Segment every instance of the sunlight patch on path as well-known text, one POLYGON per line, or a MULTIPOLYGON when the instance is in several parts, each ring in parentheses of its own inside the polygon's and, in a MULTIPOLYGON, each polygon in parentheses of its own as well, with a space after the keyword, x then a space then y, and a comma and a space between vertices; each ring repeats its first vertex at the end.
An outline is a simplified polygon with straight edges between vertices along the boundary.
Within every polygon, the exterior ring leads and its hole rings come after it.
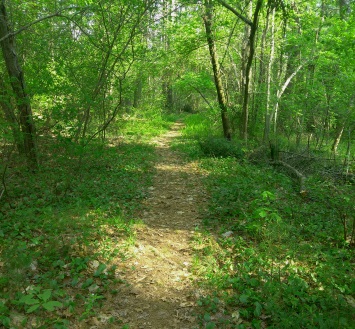
POLYGON ((131 251, 134 256, 126 266, 126 271, 121 273, 122 278, 130 284, 120 291, 120 297, 117 298, 118 307, 121 311, 123 322, 129 324, 129 329, 150 328, 155 329, 162 328, 191 329, 199 327, 196 316, 197 310, 197 300, 201 293, 194 284, 194 276, 191 271, 193 259, 193 252, 191 246, 191 240, 201 219, 200 214, 204 207, 205 196, 201 183, 201 173, 195 163, 184 163, 180 156, 169 148, 170 142, 180 134, 182 123, 176 123, 168 133, 154 140, 158 161, 155 167, 156 173, 153 186, 149 189, 150 195, 145 201, 146 210, 141 215, 143 224, 136 227, 136 242, 131 251))

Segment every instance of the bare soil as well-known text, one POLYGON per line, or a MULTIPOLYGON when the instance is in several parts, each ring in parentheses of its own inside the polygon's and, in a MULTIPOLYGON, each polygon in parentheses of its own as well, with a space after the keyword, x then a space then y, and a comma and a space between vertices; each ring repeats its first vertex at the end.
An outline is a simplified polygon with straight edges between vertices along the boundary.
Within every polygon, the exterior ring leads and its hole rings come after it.
MULTIPOLYGON (((183 123, 175 123, 170 131, 164 135, 153 140, 158 157, 156 165, 156 173, 153 185, 149 188, 150 194, 145 201, 145 210, 141 215, 144 224, 136 226, 136 241, 131 251, 133 257, 124 265, 125 270, 120 272, 120 276, 127 284, 120 287, 119 292, 109 303, 112 309, 107 311, 118 318, 131 329, 163 329, 167 328, 190 329, 199 327, 197 317, 198 309, 197 302, 200 292, 195 282, 195 278, 191 270, 193 259, 193 249, 191 245, 196 226, 200 224, 200 212, 204 207, 205 194, 201 185, 201 177, 202 173, 194 162, 185 162, 179 154, 170 148, 171 142, 179 136, 183 123)), ((100 322, 104 319, 96 319, 100 322)))

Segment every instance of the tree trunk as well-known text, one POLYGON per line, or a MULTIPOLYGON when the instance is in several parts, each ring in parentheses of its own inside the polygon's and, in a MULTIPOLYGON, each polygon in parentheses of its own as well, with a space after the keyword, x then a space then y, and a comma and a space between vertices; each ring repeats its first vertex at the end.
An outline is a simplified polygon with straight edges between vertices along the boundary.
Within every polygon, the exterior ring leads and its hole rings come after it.
MULTIPOLYGON (((258 72, 258 77, 255 81, 255 87, 254 87, 257 92, 253 94, 254 99, 253 110, 253 121, 250 128, 253 128, 257 125, 259 114, 263 115, 263 108, 265 101, 265 88, 267 77, 267 52, 268 50, 266 46, 267 39, 267 35, 269 30, 269 22, 270 10, 268 9, 266 14, 265 21, 265 25, 261 36, 260 53, 258 64, 258 70, 257 68, 257 64, 255 64, 255 72, 254 77, 258 72)), ((254 62, 257 63, 257 61, 254 62)))
POLYGON ((135 83, 135 85, 133 99, 133 106, 134 108, 138 108, 140 104, 142 97, 143 83, 142 79, 142 75, 140 75, 136 78, 135 83))
MULTIPOLYGON (((173 21, 173 1, 169 0, 163 0, 163 5, 162 3, 163 9, 163 19, 162 34, 161 38, 165 52, 168 53, 170 52, 170 36, 168 31, 168 27, 173 21)), ((162 88, 165 101, 164 103, 164 107, 167 112, 171 112, 174 107, 174 103, 172 83, 172 69, 168 66, 163 72, 163 84, 162 88)))
POLYGON ((271 38, 270 55, 268 63, 267 74, 267 81, 266 106, 265 119, 264 134, 263 139, 265 143, 268 141, 270 132, 270 116, 271 108, 270 110, 271 100, 271 91, 272 69, 274 60, 275 40, 275 35, 274 37, 275 29, 275 9, 274 7, 272 11, 271 24, 271 38))
POLYGON ((342 136, 345 128, 345 122, 340 122, 337 124, 336 131, 336 135, 333 142, 331 150, 335 155, 337 153, 337 149, 338 147, 342 136))
MULTIPOLYGON (((246 142, 248 138, 248 130, 249 108, 249 86, 251 78, 251 69, 254 57, 255 51, 255 41, 258 24, 259 14, 262 8, 263 0, 257 0, 257 1, 253 15, 253 21, 250 21, 249 18, 245 17, 223 0, 219 0, 219 3, 229 10, 250 27, 250 31, 248 43, 248 49, 249 47, 247 62, 245 67, 244 78, 243 98, 242 113, 242 121, 240 135, 246 142)), ((204 2, 207 3, 207 0, 204 2)))
POLYGON ((10 27, 5 5, 5 0, 1 0, 0 7, 0 32, 1 46, 3 55, 13 91, 16 99, 17 108, 19 113, 19 121, 23 137, 23 149, 28 161, 28 165, 31 170, 36 169, 38 164, 35 140, 35 127, 33 121, 32 111, 29 98, 26 92, 23 72, 18 60, 17 54, 16 53, 15 40, 10 27))
POLYGON ((219 106, 221 111, 221 116, 224 136, 227 140, 231 140, 231 132, 230 125, 227 113, 227 103, 222 81, 218 60, 216 48, 212 32, 212 22, 213 18, 212 11, 212 0, 205 0, 205 14, 203 17, 206 32, 206 36, 209 49, 212 67, 213 69, 215 85, 217 93, 219 106))
POLYGON ((250 29, 249 44, 249 54, 246 67, 245 74, 245 80, 243 100, 242 115, 242 127, 241 136, 246 142, 248 138, 248 130, 249 108, 249 90, 250 76, 252 64, 254 58, 255 50, 255 40, 258 24, 259 13, 261 9, 263 1, 262 0, 258 0, 254 12, 253 17, 253 21, 250 29))
POLYGON ((24 146, 22 141, 21 140, 21 133, 19 125, 17 120, 16 115, 11 105, 9 95, 7 95, 6 91, 7 89, 3 80, 1 76, 0 79, 0 105, 4 113, 6 121, 9 123, 12 133, 14 141, 15 144, 19 153, 22 154, 24 153, 24 146))

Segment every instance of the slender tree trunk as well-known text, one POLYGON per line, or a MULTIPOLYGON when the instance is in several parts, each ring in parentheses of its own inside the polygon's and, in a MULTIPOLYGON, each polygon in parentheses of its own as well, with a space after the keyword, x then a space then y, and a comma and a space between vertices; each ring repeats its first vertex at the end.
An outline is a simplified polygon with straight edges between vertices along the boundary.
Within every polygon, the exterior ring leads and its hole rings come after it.
POLYGON ((250 29, 249 44, 249 54, 246 66, 245 75, 245 80, 243 100, 242 115, 242 127, 241 136, 246 142, 248 138, 248 130, 249 108, 249 90, 250 78, 252 63, 254 58, 255 50, 255 40, 258 24, 259 14, 262 6, 263 0, 258 0, 254 11, 253 18, 253 22, 250 29))
POLYGON ((133 101, 133 106, 134 108, 138 108, 140 104, 140 102, 142 98, 143 83, 142 79, 142 75, 141 74, 136 78, 135 83, 135 85, 133 101))
POLYGON ((15 44, 15 40, 12 29, 10 27, 5 4, 5 0, 1 0, 0 7, 0 35, 2 52, 8 74, 10 78, 12 88, 16 99, 16 103, 19 114, 19 121, 23 137, 23 149, 27 159, 29 168, 34 170, 38 167, 37 154, 35 140, 35 127, 33 121, 32 111, 30 101, 25 88, 25 82, 23 72, 18 60, 15 44))
MULTIPOLYGON (((163 15, 162 40, 164 49, 167 54, 170 50, 170 37, 168 31, 168 26, 172 23, 173 19, 172 13, 173 11, 173 2, 170 0, 163 0, 163 15)), ((163 77, 163 84, 162 86, 164 98, 165 100, 164 107, 167 112, 172 111, 174 104, 173 92, 172 83, 172 71, 170 67, 168 67, 164 70, 163 77)))
POLYGON ((270 114, 270 119, 269 117, 270 123, 270 127, 272 121, 274 122, 273 131, 274 135, 276 136, 277 131, 277 127, 279 111, 279 104, 282 96, 289 85, 291 81, 301 69, 302 68, 304 64, 300 64, 296 69, 286 80, 282 86, 277 92, 276 98, 276 102, 273 110, 270 114))
POLYGON ((275 7, 272 11, 271 22, 271 38, 270 55, 268 64, 267 77, 267 89, 266 98, 267 96, 266 102, 265 123, 264 132, 264 136, 263 138, 264 142, 267 142, 269 138, 270 128, 270 123, 271 125, 270 119, 271 114, 270 116, 271 109, 270 111, 271 99, 271 86, 272 68, 274 60, 275 40, 274 34, 275 30, 275 7))
MULTIPOLYGON (((249 48, 247 60, 245 67, 244 78, 243 94, 242 117, 241 129, 240 134, 243 139, 247 142, 248 136, 248 130, 249 108, 249 86, 251 78, 251 70, 255 52, 255 44, 256 34, 258 27, 259 14, 262 8, 263 0, 257 0, 253 15, 253 19, 251 22, 249 18, 244 16, 234 8, 227 3, 223 0, 218 0, 219 3, 229 10, 250 27, 247 27, 250 31, 248 43, 248 48, 249 48)), ((209 1, 205 1, 206 4, 209 1)), ((249 4, 252 6, 252 3, 249 4)))
POLYGON ((337 149, 339 145, 341 139, 345 128, 345 122, 338 122, 336 129, 336 133, 332 146, 331 151, 335 154, 337 153, 337 149))
POLYGON ((347 176, 349 174, 350 160, 351 151, 352 131, 353 130, 350 126, 348 129, 348 137, 347 148, 346 155, 344 161, 344 171, 347 176))
POLYGON ((213 69, 215 85, 217 93, 219 106, 221 111, 221 115, 224 137, 229 140, 231 139, 231 132, 229 120, 227 114, 227 102, 222 82, 222 79, 218 61, 218 58, 215 44, 212 32, 212 23, 213 19, 212 8, 212 0, 205 0, 205 14, 203 17, 206 32, 206 36, 209 49, 212 67, 213 69))
POLYGON ((330 124, 331 106, 331 96, 327 89, 328 89, 325 85, 325 92, 324 94, 326 102, 326 109, 323 124, 322 136, 321 141, 319 148, 320 150, 323 145, 324 141, 325 139, 325 144, 328 145, 329 139, 330 124))
MULTIPOLYGON (((116 27, 113 33, 112 39, 108 44, 107 49, 100 68, 97 82, 93 90, 92 97, 84 112, 81 125, 78 130, 75 137, 76 142, 79 139, 80 133, 83 140, 86 136, 86 132, 87 132, 91 116, 91 110, 93 105, 97 100, 98 96, 103 93, 103 89, 114 71, 114 70, 118 63, 122 58, 127 49, 131 44, 135 34, 135 32, 142 18, 150 7, 146 6, 139 14, 135 20, 131 30, 128 34, 127 39, 123 42, 122 49, 118 53, 114 51, 114 48, 118 39, 121 35, 122 28, 125 22, 134 19, 134 14, 129 6, 121 12, 121 16, 117 20, 116 27)), ((108 32, 106 29, 106 33, 108 36, 108 32)), ((124 75, 126 75, 126 71, 124 75)))
MULTIPOLYGON (((258 78, 255 82, 255 90, 258 91, 255 95, 255 98, 253 108, 254 113, 253 117, 253 121, 252 125, 255 127, 257 123, 257 120, 263 108, 265 102, 265 98, 264 94, 265 90, 265 80, 267 80, 266 70, 266 40, 269 28, 269 22, 270 10, 267 10, 265 21, 265 25, 262 34, 261 38, 260 53, 260 58, 258 62, 258 70, 255 63, 255 72, 258 72, 258 78)), ((253 75, 256 76, 256 74, 253 75)))

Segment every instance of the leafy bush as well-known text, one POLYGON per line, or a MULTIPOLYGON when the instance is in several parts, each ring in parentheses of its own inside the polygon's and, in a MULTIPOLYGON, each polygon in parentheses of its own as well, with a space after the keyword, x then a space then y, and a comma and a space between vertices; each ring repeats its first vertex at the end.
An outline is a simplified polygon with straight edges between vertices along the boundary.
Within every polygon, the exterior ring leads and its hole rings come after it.
POLYGON ((204 155, 214 157, 230 157, 243 158, 244 154, 244 151, 241 145, 235 142, 226 140, 225 138, 218 137, 210 136, 199 140, 199 144, 202 151, 204 155))

